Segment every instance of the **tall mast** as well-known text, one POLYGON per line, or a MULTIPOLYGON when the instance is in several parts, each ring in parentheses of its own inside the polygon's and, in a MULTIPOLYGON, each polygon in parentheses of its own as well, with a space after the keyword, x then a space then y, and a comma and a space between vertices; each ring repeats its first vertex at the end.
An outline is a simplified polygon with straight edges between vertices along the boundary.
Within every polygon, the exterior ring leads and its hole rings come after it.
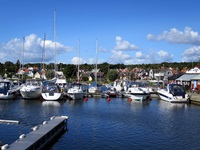
POLYGON ((23 49, 22 62, 22 78, 23 80, 24 67, 24 49, 25 37, 23 37, 23 44, 22 49, 23 49))
POLYGON ((80 67, 79 69, 80 61, 80 41, 79 39, 78 46, 78 73, 77 74, 78 82, 80 82, 80 78, 79 71, 80 67))
POLYGON ((42 55, 43 53, 42 58, 42 62, 43 60, 42 64, 43 64, 42 68, 44 71, 44 67, 45 55, 45 46, 46 34, 44 32, 44 40, 43 47, 43 51, 42 55))
POLYGON ((56 72, 57 70, 57 54, 56 41, 56 9, 54 9, 54 42, 55 46, 54 44, 55 48, 55 61, 54 68, 56 72))
POLYGON ((98 37, 96 40, 96 67, 95 71, 96 69, 95 74, 95 80, 97 83, 97 64, 98 54, 97 56, 98 50, 98 37))

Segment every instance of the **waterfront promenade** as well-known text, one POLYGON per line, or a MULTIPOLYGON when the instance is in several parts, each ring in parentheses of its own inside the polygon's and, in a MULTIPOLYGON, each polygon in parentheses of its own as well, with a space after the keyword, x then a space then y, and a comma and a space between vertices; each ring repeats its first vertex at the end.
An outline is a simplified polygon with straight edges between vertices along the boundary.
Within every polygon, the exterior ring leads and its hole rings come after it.
POLYGON ((190 97, 191 103, 200 105, 200 94, 194 93, 189 93, 190 97))

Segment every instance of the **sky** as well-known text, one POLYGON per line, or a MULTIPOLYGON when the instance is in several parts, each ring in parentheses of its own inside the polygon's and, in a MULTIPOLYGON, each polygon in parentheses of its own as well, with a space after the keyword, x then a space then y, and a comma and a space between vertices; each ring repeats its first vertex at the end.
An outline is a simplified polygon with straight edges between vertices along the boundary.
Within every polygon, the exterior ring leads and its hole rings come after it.
POLYGON ((200 61, 200 8, 200 0, 107 0, 0 0, 0 62, 10 61, 14 63, 18 60, 22 63, 53 63, 76 64, 80 61, 81 64, 85 63, 89 64, 102 63, 106 62, 112 64, 152 64, 166 62, 189 62, 200 61))

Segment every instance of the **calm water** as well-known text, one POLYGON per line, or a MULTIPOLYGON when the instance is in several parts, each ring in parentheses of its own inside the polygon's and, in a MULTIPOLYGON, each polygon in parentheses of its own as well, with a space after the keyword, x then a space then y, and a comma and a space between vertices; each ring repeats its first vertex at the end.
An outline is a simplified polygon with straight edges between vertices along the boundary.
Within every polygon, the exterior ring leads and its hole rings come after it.
POLYGON ((18 120, 22 123, 15 125, 0 124, 0 140, 5 144, 10 144, 18 139, 19 135, 29 133, 33 126, 41 124, 43 121, 48 120, 52 116, 61 115, 65 115, 69 116, 68 125, 68 131, 61 136, 53 145, 51 148, 52 150, 81 149, 98 149, 134 149, 138 150, 149 149, 195 149, 200 149, 200 106, 189 104, 173 104, 155 99, 154 99, 148 103, 134 102, 130 102, 125 99, 119 98, 113 98, 109 103, 103 98, 96 99, 91 97, 88 101, 79 100, 75 101, 47 102, 48 101, 43 102, 39 100, 24 100, 20 99, 12 101, 0 101, 0 119, 5 119, 18 120))

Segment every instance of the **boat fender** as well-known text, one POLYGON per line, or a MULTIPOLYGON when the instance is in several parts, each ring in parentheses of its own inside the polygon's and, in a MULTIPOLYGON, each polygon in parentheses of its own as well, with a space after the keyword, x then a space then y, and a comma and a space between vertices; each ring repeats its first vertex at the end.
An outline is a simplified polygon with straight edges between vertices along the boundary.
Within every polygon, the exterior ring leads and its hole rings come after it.
POLYGON ((1 150, 5 150, 9 148, 9 146, 10 145, 6 144, 2 146, 1 149, 1 150))

